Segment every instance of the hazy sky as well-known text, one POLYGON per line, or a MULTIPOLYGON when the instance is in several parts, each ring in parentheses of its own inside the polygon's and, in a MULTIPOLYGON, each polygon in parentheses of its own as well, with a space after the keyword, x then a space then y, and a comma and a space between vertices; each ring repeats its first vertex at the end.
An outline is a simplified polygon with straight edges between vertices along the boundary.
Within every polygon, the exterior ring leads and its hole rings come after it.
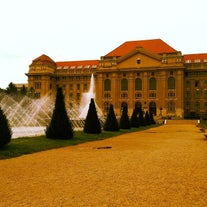
POLYGON ((26 74, 29 66, 35 58, 43 54, 50 56, 55 61, 60 61, 98 59, 126 41, 134 40, 153 39, 160 38, 177 50, 184 54, 195 53, 207 53, 207 0, 176 0, 172 1, 160 0, 0 0, 0 88, 6 88, 10 82, 17 83, 27 82, 26 74))

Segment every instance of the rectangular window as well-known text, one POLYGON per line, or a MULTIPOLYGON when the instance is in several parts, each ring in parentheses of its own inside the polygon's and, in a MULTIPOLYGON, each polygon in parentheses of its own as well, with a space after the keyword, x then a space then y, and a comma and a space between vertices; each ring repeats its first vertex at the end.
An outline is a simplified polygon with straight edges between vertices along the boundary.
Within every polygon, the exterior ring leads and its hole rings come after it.
POLYGON ((105 100, 111 99, 111 94, 109 93, 105 93, 104 95, 104 99, 107 99, 105 100))
POLYGON ((121 98, 123 99, 127 99, 128 98, 128 94, 126 93, 121 93, 121 98))
POLYGON ((190 91, 186 91, 185 94, 185 98, 188 98, 186 99, 190 98, 190 94, 191 96, 190 91))
POLYGON ((135 93, 135 99, 139 99, 143 96, 142 95, 141 93, 135 93))
POLYGON ((137 64, 140 64, 141 63, 141 59, 139 58, 137 58, 137 64))
POLYGON ((34 84, 34 88, 37 89, 41 89, 41 82, 35 82, 34 84))
POLYGON ((73 90, 73 84, 70 84, 69 86, 70 90, 73 90))
POLYGON ((195 81, 195 87, 199 87, 199 81, 195 81))
POLYGON ((151 92, 150 94, 149 92, 149 97, 152 98, 156 98, 156 93, 155 92, 151 92))
POLYGON ((73 93, 70 93, 69 95, 69 99, 73 99, 73 93))
POLYGON ((88 88, 87 89, 87 84, 85 84, 84 83, 83 88, 85 92, 88 88))
POLYGON ((34 78, 34 80, 41 80, 41 76, 39 75, 35 75, 34 78))
POLYGON ((80 100, 80 93, 77 93, 76 98, 77 96, 77 100, 80 100))
POLYGON ((195 98, 197 98, 195 99, 200 98, 200 91, 196 91, 195 94, 195 98))
POLYGON ((168 98, 172 98, 170 99, 175 98, 175 93, 173 92, 169 92, 168 94, 168 98))
POLYGON ((205 89, 204 94, 204 98, 207 99, 207 91, 205 89))
POLYGON ((190 109, 190 103, 187 102, 185 105, 185 110, 189 111, 190 109))

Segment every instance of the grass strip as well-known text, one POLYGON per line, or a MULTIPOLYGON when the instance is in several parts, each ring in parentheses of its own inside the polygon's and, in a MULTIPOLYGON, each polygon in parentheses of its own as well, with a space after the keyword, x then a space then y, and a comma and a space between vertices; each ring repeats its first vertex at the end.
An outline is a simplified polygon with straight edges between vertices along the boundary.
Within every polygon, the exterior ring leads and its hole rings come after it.
POLYGON ((158 126, 156 125, 151 125, 149 126, 136 128, 132 128, 128 130, 124 130, 122 129, 119 131, 114 132, 104 131, 103 129, 102 133, 98 134, 87 134, 82 131, 75 131, 73 139, 69 140, 51 139, 46 139, 45 135, 33 137, 26 137, 14 139, 12 139, 10 143, 0 150, 0 159, 7 159, 20 156, 22 155, 29 154, 46 150, 58 148, 68 146, 75 145, 86 142, 105 139, 108 138, 122 134, 127 133, 144 130, 150 128, 158 126))

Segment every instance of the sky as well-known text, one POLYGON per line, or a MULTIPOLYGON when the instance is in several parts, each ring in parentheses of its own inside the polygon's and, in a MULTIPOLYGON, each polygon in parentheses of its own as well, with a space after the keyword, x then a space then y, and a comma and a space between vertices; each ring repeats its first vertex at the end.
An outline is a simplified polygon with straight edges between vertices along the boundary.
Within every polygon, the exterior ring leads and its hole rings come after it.
POLYGON ((17 83, 27 83, 27 76, 24 74, 28 72, 29 66, 33 60, 43 54, 46 54, 56 62, 61 61, 84 60, 99 59, 126 41, 152 39, 160 38, 175 49, 182 52, 182 54, 201 53, 207 53, 207 0, 176 0, 172 1, 160 0, 57 0, 0 0, 0 88, 6 88, 10 82, 17 83))

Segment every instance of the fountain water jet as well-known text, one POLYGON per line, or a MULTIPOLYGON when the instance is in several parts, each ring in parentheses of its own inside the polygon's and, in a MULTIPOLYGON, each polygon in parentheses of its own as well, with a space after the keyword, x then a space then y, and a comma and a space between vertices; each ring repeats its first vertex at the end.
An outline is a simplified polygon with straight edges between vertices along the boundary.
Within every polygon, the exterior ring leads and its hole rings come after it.
MULTIPOLYGON (((46 127, 51 119, 54 107, 54 101, 48 96, 43 97, 40 99, 32 99, 26 96, 20 101, 16 101, 15 99, 8 95, 4 93, 0 93, 0 106, 4 112, 8 120, 11 127, 13 133, 12 138, 25 137, 30 136, 43 135, 46 127)), ((85 120, 88 110, 91 98, 95 98, 94 77, 92 73, 90 84, 89 91, 84 94, 81 102, 80 107, 74 101, 73 108, 68 108, 67 111, 69 117, 72 123, 74 130, 81 130, 84 126, 85 120)), ((96 108, 99 116, 102 121, 103 116, 101 111, 96 103, 96 108)))
MULTIPOLYGON (((82 100, 81 99, 80 111, 81 109, 79 117, 80 119, 84 119, 86 118, 89 107, 90 102, 92 98, 95 99, 95 84, 94 77, 93 73, 92 73, 90 81, 90 85, 89 90, 87 93, 83 93, 82 100)), ((103 114, 101 110, 95 102, 97 112, 99 117, 99 118, 103 117, 103 114)))

